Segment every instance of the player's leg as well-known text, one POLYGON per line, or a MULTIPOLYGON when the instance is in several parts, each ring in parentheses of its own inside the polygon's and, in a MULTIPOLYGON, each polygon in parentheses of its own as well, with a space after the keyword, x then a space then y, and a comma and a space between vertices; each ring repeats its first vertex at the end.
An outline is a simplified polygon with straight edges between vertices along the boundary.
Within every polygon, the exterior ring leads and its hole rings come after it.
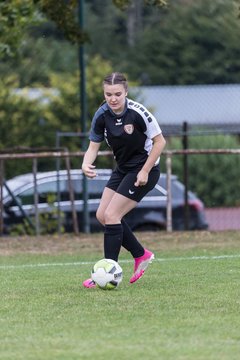
MULTIPOLYGON (((121 220, 123 232, 122 246, 131 253, 134 258, 141 257, 144 253, 144 249, 133 233, 129 226, 123 218, 121 220)), ((96 216, 99 222, 105 227, 105 223, 104 214, 108 205, 115 193, 116 192, 111 189, 107 188, 105 188, 103 192, 101 201, 97 211, 96 216)))
MULTIPOLYGON (((113 228, 115 233, 119 231, 123 233, 122 242, 122 246, 126 248, 127 250, 131 252, 132 256, 135 257, 141 256, 144 252, 144 250, 140 243, 139 243, 126 222, 123 219, 121 220, 122 228, 118 227, 120 226, 109 226, 107 227, 108 233, 112 234, 112 230, 113 228)), ((110 188, 106 187, 103 192, 100 204, 97 211, 96 216, 99 222, 104 226, 105 226, 105 212, 109 204, 116 192, 110 188)), ((136 204, 132 205, 135 206, 136 204)))
MULTIPOLYGON (((137 202, 136 202, 116 193, 111 189, 105 188, 103 193, 99 207, 96 214, 99 221, 104 225, 104 257, 112 259, 118 262, 118 257, 122 243, 123 237, 123 229, 121 221, 122 217, 134 207, 136 206, 137 202)), ((91 278, 83 281, 83 286, 87 288, 95 288, 96 286, 95 282, 91 278)))
POLYGON ((119 252, 122 245, 124 233, 124 229, 121 221, 123 216, 131 210, 137 205, 137 202, 117 193, 115 193, 112 198, 105 210, 103 217, 104 217, 105 228, 104 235, 104 253, 106 258, 110 258, 116 261, 118 261, 119 252))
MULTIPOLYGON (((105 222, 104 249, 105 257, 118 261, 118 257, 122 243, 123 233, 123 227, 121 221, 123 217, 137 205, 137 202, 126 197, 120 194, 116 193, 112 198, 104 214, 105 222)), ((154 255, 150 250, 144 249, 140 243, 137 240, 131 231, 131 230, 128 226, 128 241, 127 243, 126 234, 127 225, 125 222, 125 244, 130 250, 135 260, 134 265, 134 273, 130 280, 130 283, 134 283, 143 276, 145 271, 149 264, 154 259, 154 255)))
POLYGON ((105 187, 103 191, 99 206, 96 213, 96 217, 99 222, 104 226, 105 226, 105 221, 104 216, 106 209, 107 208, 115 193, 115 191, 107 187, 105 187))
MULTIPOLYGON (((134 265, 134 273, 130 280, 130 283, 134 283, 136 281, 141 278, 149 264, 154 259, 154 255, 150 250, 144 249, 136 238, 127 224, 123 219, 122 224, 124 228, 124 235, 123 245, 126 249, 130 251, 135 260, 134 265)), ((130 173, 125 176, 117 190, 121 194, 136 201, 137 203, 154 187, 158 180, 160 175, 160 171, 157 166, 150 171, 149 176, 148 183, 144 186, 135 187, 134 184, 136 180, 136 173, 130 173)))
MULTIPOLYGON (((158 179, 160 174, 159 170, 156 168, 150 172, 148 184, 143 187, 133 187, 136 180, 136 173, 130 173, 120 179, 121 175, 116 172, 115 173, 108 184, 112 189, 107 188, 104 190, 100 205, 97 213, 97 217, 102 224, 105 224, 104 243, 104 250, 105 256, 113 259, 117 261, 121 246, 122 245, 131 252, 135 260, 134 273, 130 280, 131 283, 137 281, 144 273, 148 265, 154 259, 154 254, 146 249, 145 250, 138 241, 124 220, 122 221, 123 216, 133 209, 137 204, 154 186, 158 179), (120 185, 116 188, 117 182, 120 185), (118 193, 115 193, 115 189, 118 193)), ((89 287, 88 284, 83 285, 90 288, 93 285, 92 282, 89 287)))
MULTIPOLYGON (((101 224, 103 225, 103 229, 105 229, 105 225, 104 216, 105 211, 115 192, 114 190, 108 188, 104 188, 104 189, 99 206, 96 213, 96 217, 101 224)), ((95 282, 90 278, 83 282, 83 286, 87 288, 95 288, 96 286, 95 282)))
POLYGON ((130 252, 134 259, 135 258, 142 256, 144 253, 144 249, 143 247, 134 234, 131 229, 127 222, 123 218, 121 222, 122 223, 123 231, 123 238, 122 245, 126 250, 130 252))
MULTIPOLYGON (((122 246, 131 253, 134 258, 141 257, 144 253, 144 249, 135 236, 129 226, 123 218, 121 220, 123 232, 122 246)), ((105 188, 102 195, 102 198, 97 211, 96 216, 99 222, 104 226, 105 226, 105 221, 104 216, 106 209, 108 205, 115 193, 116 192, 111 189, 107 188, 105 188)))

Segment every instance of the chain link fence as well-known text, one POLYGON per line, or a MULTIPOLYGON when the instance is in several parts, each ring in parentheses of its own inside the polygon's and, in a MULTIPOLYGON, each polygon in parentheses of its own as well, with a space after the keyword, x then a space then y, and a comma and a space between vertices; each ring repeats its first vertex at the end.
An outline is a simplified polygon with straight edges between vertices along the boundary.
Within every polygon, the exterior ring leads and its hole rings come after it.
MULTIPOLYGON (((240 124, 240 84, 227 84, 225 85, 203 85, 181 86, 145 86, 131 89, 136 100, 143 103, 153 114, 158 120, 164 135, 168 140, 169 144, 173 143, 173 149, 177 142, 172 140, 177 138, 183 150, 191 149, 193 145, 201 149, 222 148, 225 142, 225 147, 239 148, 240 124)), ((183 180, 186 186, 190 183, 194 190, 200 193, 200 197, 206 202, 206 214, 210 230, 240 229, 240 186, 239 182, 240 174, 240 163, 239 158, 234 158, 229 155, 219 160, 215 157, 212 161, 214 155, 203 154, 201 159, 184 156, 182 160, 182 169, 178 166, 174 169, 183 180), (217 197, 220 199, 217 205, 214 196, 217 191, 223 193, 217 197), (218 166, 220 173, 216 173, 214 181, 211 175, 218 166), (223 199, 228 197, 228 192, 232 192, 232 202, 223 199), (226 184, 222 190, 219 178, 226 184), (206 172, 198 170, 202 163, 206 172), (201 190, 205 182, 205 191, 201 190), (225 158, 225 166, 222 162, 225 158)))
MULTIPOLYGON (((71 178, 70 171, 71 167, 70 163, 70 159, 75 157, 80 158, 83 156, 83 152, 70 153, 66 151, 62 151, 18 154, 14 153, 10 154, 0 154, 0 205, 0 235, 3 235, 4 223, 3 189, 7 183, 4 178, 4 169, 8 161, 24 161, 28 159, 32 161, 32 167, 30 171, 32 172, 34 179, 34 193, 35 225, 33 225, 22 207, 17 198, 14 198, 14 194, 10 194, 22 213, 24 219, 24 216, 35 232, 36 236, 40 234, 39 225, 39 206, 42 206, 39 202, 38 184, 36 180, 38 171, 37 160, 45 158, 46 159, 52 158, 65 160, 65 168, 67 169, 69 185, 71 185, 71 178)), ((240 229, 239 220, 240 210, 240 206, 238 207, 206 209, 206 216, 209 226, 209 230, 233 230, 240 229)), ((167 178, 170 179, 172 172, 172 158, 179 156, 191 156, 195 155, 199 156, 203 156, 211 154, 216 154, 220 156, 226 155, 231 156, 240 156, 240 149, 223 149, 211 150, 181 150, 165 151, 163 155, 165 158, 167 178)), ((167 180, 167 207, 166 211, 167 215, 167 231, 172 231, 172 204, 170 180, 167 180)), ((76 235, 79 231, 78 229, 77 216, 75 206, 75 201, 73 189, 69 186, 69 195, 72 211, 72 219, 74 226, 74 231, 76 235)), ((186 218, 187 220, 188 208, 187 194, 188 192, 188 184, 186 184, 185 191, 186 204, 185 208, 186 212, 186 218)), ((111 152, 100 152, 99 156, 112 156, 111 152)), ((86 204, 88 200, 86 196, 85 200, 86 204)), ((7 188, 8 192, 12 190, 7 188)), ((185 230, 189 230, 187 226, 185 230)), ((87 203, 86 205, 86 212, 87 210, 87 203)), ((61 215, 59 212, 57 216, 61 215)))
MULTIPOLYGON (((206 215, 210 230, 240 229, 240 186, 239 182, 240 174, 239 146, 240 124, 240 85, 195 85, 193 86, 147 86, 130 88, 130 97, 142 103, 152 112, 159 122, 165 136, 172 147, 166 148, 165 155, 169 151, 173 151, 173 162, 171 171, 181 179, 186 187, 186 191, 191 190, 197 193, 205 205, 206 209, 206 215), (216 139, 221 135, 220 142, 226 137, 232 137, 236 140, 232 149, 223 149, 221 142, 214 150, 207 138, 216 139), (197 150, 192 148, 191 139, 200 139, 200 145, 197 150), (173 139, 177 139, 182 147, 176 150, 173 139), (212 175, 216 169, 220 170, 214 176, 214 181, 212 175), (216 203, 216 192, 219 199, 216 203), (231 199, 226 201, 227 197, 231 199), (220 154, 219 149, 222 149, 220 154)), ((31 157, 7 153, 9 154, 1 155, 1 174, 3 174, 3 160, 6 167, 9 162, 18 161, 28 161, 31 157)), ((88 134, 74 133, 60 133, 55 148, 60 147, 60 136, 78 136, 80 140, 88 134)), ((52 170, 57 169, 58 163, 54 158, 60 159, 60 155, 54 155, 48 161, 52 170)), ((161 171, 167 172, 166 163, 163 158, 161 171)), ((45 157, 43 153, 37 156, 39 161, 45 157)), ((29 161, 30 171, 37 173, 32 166, 29 161)), ((1 213, 3 213, 3 207, 1 201, 1 213)), ((36 158, 33 153, 32 159, 36 158)), ((103 159, 112 158, 108 156, 103 159)), ((36 205, 36 215, 38 209, 36 205)))
POLYGON ((194 85, 190 86, 146 86, 131 88, 130 90, 137 101, 142 102, 153 114, 159 122, 165 136, 174 136, 183 134, 183 123, 186 122, 189 124, 189 135, 226 134, 240 134, 240 85, 194 85))

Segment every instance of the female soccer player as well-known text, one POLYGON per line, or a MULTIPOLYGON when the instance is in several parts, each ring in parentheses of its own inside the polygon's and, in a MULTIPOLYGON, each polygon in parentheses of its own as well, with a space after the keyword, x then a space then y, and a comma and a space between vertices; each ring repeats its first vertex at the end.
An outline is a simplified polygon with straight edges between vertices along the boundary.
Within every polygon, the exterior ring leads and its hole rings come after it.
MULTIPOLYGON (((103 88, 105 101, 96 112, 92 121, 88 148, 83 159, 82 167, 83 173, 88 177, 93 179, 96 175, 94 163, 98 153, 101 143, 104 139, 112 150, 116 163, 116 167, 106 185, 96 215, 97 219, 104 227, 104 257, 117 261, 121 246, 128 250, 134 258, 134 272, 129 283, 133 283, 142 277, 149 264, 154 258, 154 254, 143 247, 137 239, 124 219, 124 215, 136 207, 137 203, 154 187, 158 180, 160 175, 159 165, 160 155, 164 148, 165 141, 158 123, 154 116, 141 104, 127 98, 128 90, 127 81, 123 74, 116 72, 106 76, 103 82, 103 88)), ((96 286, 90 278, 83 282, 83 287, 92 288, 96 286)))

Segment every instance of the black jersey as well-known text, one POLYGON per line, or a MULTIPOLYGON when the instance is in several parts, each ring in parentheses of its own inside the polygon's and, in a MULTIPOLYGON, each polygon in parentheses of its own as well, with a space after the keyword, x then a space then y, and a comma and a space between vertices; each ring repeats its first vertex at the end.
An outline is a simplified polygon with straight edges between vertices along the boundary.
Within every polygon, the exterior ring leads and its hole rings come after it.
MULTIPOLYGON (((161 134, 161 129, 155 117, 142 105, 134 101, 127 98, 124 111, 120 114, 115 114, 107 104, 105 103, 97 110, 93 118, 89 139, 94 142, 101 142, 105 139, 107 143, 112 150, 119 169, 125 172, 131 169, 141 168, 145 162, 152 148, 153 143, 152 138, 160 134, 161 134)), ((159 162, 159 158, 156 164, 159 162)))

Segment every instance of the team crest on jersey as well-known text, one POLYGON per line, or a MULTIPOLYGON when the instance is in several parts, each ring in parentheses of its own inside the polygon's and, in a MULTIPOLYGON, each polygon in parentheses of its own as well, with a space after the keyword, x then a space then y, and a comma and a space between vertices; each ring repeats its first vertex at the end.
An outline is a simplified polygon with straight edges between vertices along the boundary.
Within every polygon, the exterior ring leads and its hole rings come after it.
POLYGON ((127 134, 131 135, 132 134, 134 130, 134 126, 132 124, 128 124, 124 126, 124 130, 127 134))

